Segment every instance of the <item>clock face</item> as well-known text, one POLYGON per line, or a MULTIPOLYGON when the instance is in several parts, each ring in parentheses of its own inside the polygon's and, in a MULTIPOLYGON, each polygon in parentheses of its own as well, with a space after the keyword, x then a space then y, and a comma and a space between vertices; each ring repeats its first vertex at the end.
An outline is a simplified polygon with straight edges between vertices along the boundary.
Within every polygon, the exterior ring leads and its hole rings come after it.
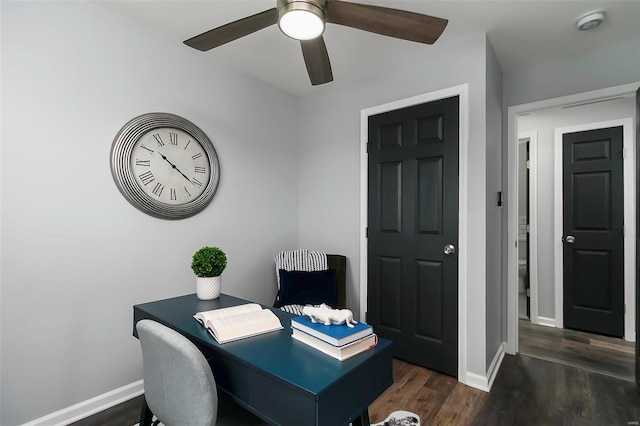
POLYGON ((114 180, 120 191, 131 204, 140 210, 155 217, 167 219, 181 219, 197 214, 209 204, 216 192, 220 175, 218 157, 211 141, 196 125, 181 117, 166 113, 148 113, 132 119, 117 134, 111 149, 111 169, 114 180))
POLYGON ((194 137, 182 130, 174 128, 161 127, 150 131, 141 137, 133 146, 131 158, 131 167, 134 173, 136 181, 141 189, 150 197, 166 204, 174 205, 185 204, 199 197, 205 189, 211 173, 208 156, 202 146, 194 137))

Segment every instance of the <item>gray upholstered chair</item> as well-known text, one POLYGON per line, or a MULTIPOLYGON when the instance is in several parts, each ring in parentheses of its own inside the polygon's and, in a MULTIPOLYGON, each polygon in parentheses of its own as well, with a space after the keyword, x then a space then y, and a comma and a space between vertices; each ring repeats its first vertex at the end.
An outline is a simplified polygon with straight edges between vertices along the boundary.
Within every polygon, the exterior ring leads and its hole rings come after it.
POLYGON ((143 355, 144 402, 139 426, 151 425, 152 413, 166 426, 260 425, 265 424, 257 417, 240 407, 228 397, 219 401, 215 380, 210 367, 200 350, 186 338, 170 328, 151 320, 141 320, 136 325, 143 355))

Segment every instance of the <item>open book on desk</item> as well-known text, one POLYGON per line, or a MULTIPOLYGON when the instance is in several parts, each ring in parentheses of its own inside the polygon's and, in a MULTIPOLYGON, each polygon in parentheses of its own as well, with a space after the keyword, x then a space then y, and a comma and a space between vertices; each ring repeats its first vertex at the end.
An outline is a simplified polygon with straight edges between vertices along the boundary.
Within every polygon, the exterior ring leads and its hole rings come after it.
POLYGON ((231 307, 199 312, 194 315, 194 318, 203 325, 216 340, 220 344, 282 329, 284 329, 278 317, 270 309, 264 309, 258 304, 250 303, 231 307))

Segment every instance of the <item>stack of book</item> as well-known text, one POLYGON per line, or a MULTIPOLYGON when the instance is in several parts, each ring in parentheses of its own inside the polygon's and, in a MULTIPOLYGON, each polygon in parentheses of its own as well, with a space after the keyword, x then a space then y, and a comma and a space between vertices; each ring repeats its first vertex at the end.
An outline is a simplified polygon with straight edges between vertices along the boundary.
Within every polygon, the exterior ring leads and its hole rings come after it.
POLYGON ((371 326, 362 322, 355 324, 352 328, 345 325, 325 325, 317 323, 313 323, 307 316, 299 316, 291 319, 292 335, 293 338, 341 361, 343 361, 376 346, 378 341, 377 336, 374 334, 371 326))

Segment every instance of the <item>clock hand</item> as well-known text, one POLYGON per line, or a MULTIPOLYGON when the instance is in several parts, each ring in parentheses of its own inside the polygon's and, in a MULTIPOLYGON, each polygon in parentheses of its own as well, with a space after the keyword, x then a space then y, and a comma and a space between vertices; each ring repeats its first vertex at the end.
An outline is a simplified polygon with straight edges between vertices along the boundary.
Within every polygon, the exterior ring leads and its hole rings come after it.
POLYGON ((177 170, 182 176, 190 182, 192 181, 183 173, 172 163, 168 160, 168 158, 161 153, 159 151, 160 156, 171 165, 173 169, 177 170))

